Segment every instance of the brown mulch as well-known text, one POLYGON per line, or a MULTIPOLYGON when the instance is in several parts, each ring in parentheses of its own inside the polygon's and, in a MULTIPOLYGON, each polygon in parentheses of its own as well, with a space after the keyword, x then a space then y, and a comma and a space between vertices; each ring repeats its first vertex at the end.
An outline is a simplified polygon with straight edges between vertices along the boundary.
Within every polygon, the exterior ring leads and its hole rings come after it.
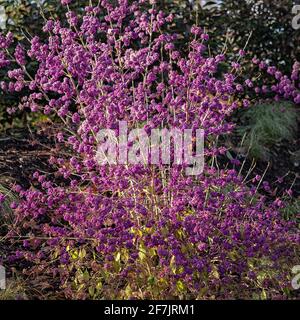
POLYGON ((53 141, 42 134, 31 131, 27 129, 13 129, 0 136, 0 182, 8 186, 11 182, 15 182, 26 188, 30 187, 33 173, 38 170, 48 173, 52 171, 52 170, 48 163, 48 160, 52 153, 53 141))

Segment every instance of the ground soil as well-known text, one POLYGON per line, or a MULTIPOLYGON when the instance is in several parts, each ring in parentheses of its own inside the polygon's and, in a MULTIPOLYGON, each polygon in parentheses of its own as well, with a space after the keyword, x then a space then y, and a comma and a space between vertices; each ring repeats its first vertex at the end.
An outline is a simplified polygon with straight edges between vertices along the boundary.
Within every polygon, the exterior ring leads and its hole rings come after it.
POLYGON ((39 133, 34 133, 26 129, 15 129, 7 131, 4 135, 0 135, 0 183, 7 185, 12 182, 16 182, 26 188, 30 187, 33 173, 38 170, 41 170, 48 173, 50 169, 48 162, 53 145, 52 141, 44 135, 39 133))

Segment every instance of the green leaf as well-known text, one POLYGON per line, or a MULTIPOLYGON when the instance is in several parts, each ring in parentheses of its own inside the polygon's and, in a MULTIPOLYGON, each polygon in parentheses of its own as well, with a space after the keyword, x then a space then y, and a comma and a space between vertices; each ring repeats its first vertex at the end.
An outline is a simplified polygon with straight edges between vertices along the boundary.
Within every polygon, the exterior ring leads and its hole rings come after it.
POLYGON ((95 288, 93 287, 89 287, 88 292, 89 290, 89 294, 92 298, 94 296, 95 292, 95 288))
POLYGON ((263 289, 261 293, 261 298, 262 300, 266 300, 267 298, 267 294, 265 290, 263 289))
POLYGON ((179 292, 182 292, 186 290, 185 284, 180 280, 178 280, 176 284, 176 287, 179 292))

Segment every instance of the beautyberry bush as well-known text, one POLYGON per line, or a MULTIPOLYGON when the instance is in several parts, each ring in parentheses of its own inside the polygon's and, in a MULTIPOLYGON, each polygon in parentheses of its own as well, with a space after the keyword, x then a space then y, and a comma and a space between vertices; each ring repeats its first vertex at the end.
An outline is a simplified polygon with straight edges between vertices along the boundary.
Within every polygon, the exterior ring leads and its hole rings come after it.
POLYGON ((14 40, 11 34, 2 35, 0 41, 0 66, 9 68, 8 79, 1 82, 1 88, 10 92, 31 92, 23 95, 19 108, 56 116, 62 128, 57 135, 57 146, 49 160, 49 164, 56 169, 55 175, 36 172, 34 185, 26 191, 20 186, 13 187, 22 200, 11 204, 14 214, 14 220, 4 237, 9 250, 3 259, 3 263, 22 272, 31 285, 45 296, 86 299, 169 299, 288 298, 292 266, 298 263, 299 235, 296 223, 283 220, 280 210, 284 205, 279 199, 269 204, 256 191, 256 187, 248 187, 236 171, 216 168, 216 157, 227 149, 217 144, 218 136, 230 133, 234 127, 229 117, 236 109, 249 107, 252 98, 300 99, 296 85, 299 69, 295 67, 293 80, 279 73, 276 68, 268 69, 262 62, 253 61, 272 76, 273 86, 256 87, 255 80, 243 76, 242 60, 245 53, 241 51, 237 61, 224 72, 220 72, 220 65, 226 62, 226 55, 209 56, 207 48, 208 35, 196 25, 191 30, 191 40, 183 47, 178 47, 176 41, 180 36, 169 31, 174 16, 157 11, 155 1, 100 1, 98 5, 86 7, 81 17, 68 9, 69 0, 60 0, 66 8, 68 26, 60 21, 46 20, 43 31, 49 35, 46 41, 33 36, 28 50, 18 44, 13 52, 10 48, 14 40), (205 165, 203 174, 196 176, 186 176, 186 165, 146 165, 141 161, 133 165, 101 165, 96 161, 97 135, 102 128, 113 129, 117 134, 119 121, 126 121, 130 129, 143 127, 147 133, 156 128, 203 129, 205 133, 205 165), (28 72, 26 67, 29 61, 37 64, 35 73, 28 72))

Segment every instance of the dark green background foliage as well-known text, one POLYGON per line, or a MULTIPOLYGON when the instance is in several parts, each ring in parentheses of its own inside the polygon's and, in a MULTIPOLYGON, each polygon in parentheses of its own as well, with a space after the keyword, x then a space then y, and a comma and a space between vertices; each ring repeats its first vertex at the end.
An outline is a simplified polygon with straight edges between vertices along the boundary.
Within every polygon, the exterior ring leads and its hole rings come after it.
MULTIPOLYGON (((262 58, 271 60, 275 63, 281 63, 285 69, 289 69, 294 58, 299 58, 299 45, 300 32, 293 29, 291 24, 293 16, 292 8, 296 1, 288 0, 223 0, 207 1, 207 5, 199 6, 199 1, 177 0, 159 0, 158 5, 163 11, 175 13, 175 23, 174 27, 180 34, 187 35, 191 25, 196 23, 206 28, 212 36, 211 47, 220 50, 226 42, 229 51, 236 50, 244 46, 252 31, 252 36, 247 47, 249 52, 262 58), (218 3, 220 5, 210 6, 214 3, 218 3)), ((0 6, 4 6, 7 17, 6 28, 22 38, 24 30, 30 34, 38 34, 44 21, 40 13, 41 6, 46 17, 52 16, 54 18, 64 17, 65 11, 59 0, 0 0, 0 6)), ((85 6, 89 4, 89 0, 73 0, 69 8, 78 12, 82 11, 85 6)))
POLYGON ((251 33, 253 33, 247 45, 247 50, 251 55, 270 60, 270 62, 280 66, 285 71, 289 72, 295 58, 299 60, 300 31, 297 31, 292 28, 292 22, 293 16, 292 11, 295 1, 289 0, 230 0, 208 1, 206 5, 201 7, 195 3, 199 2, 195 0, 193 5, 189 1, 175 0, 160 1, 162 6, 175 13, 177 17, 176 22, 177 31, 187 30, 189 26, 196 22, 207 29, 211 35, 211 39, 210 46, 213 51, 222 49, 226 43, 229 52, 235 52, 244 47, 251 33), (219 5, 211 5, 215 3, 219 3, 219 5))
POLYGON ((215 13, 220 16, 217 20, 219 29, 223 25, 225 29, 229 31, 230 37, 230 41, 239 47, 243 46, 248 35, 252 32, 252 36, 247 46, 247 50, 253 56, 255 55, 263 59, 268 59, 276 65, 280 64, 285 71, 289 71, 294 59, 299 57, 299 39, 300 33, 292 28, 291 24, 293 19, 292 8, 295 1, 287 0, 266 0, 262 1, 252 0, 245 1, 237 0, 224 0, 221 7, 220 12, 215 13))

